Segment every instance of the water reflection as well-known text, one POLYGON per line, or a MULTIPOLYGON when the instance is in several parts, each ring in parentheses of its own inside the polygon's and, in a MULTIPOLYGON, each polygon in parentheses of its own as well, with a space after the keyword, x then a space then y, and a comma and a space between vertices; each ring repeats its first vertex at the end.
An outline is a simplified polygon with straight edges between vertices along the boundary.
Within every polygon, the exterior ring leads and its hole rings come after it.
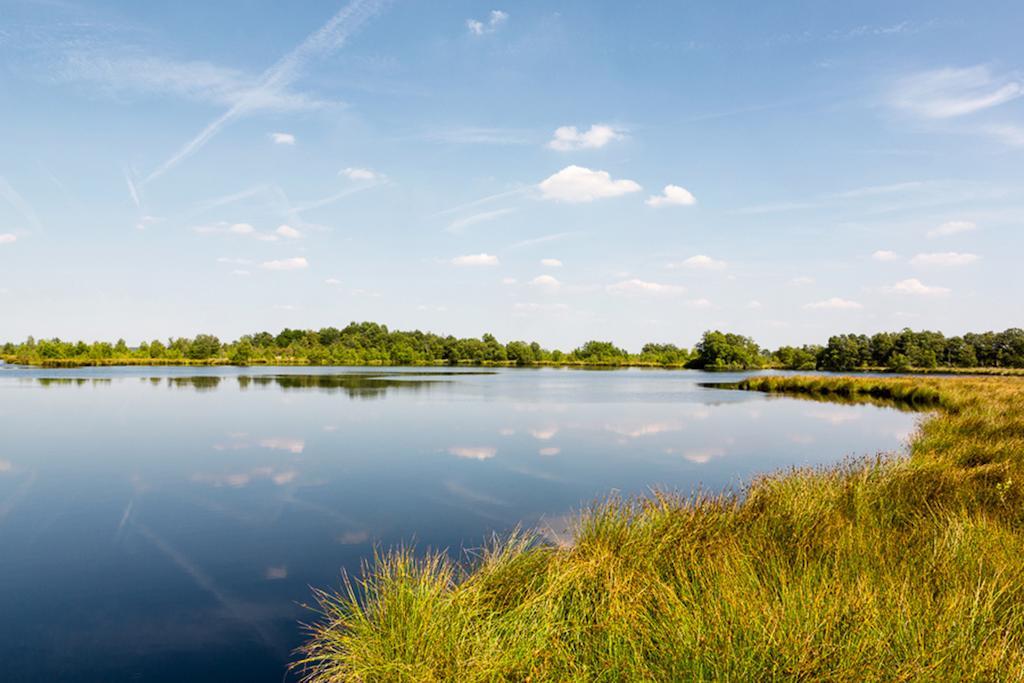
POLYGON ((355 572, 375 549, 410 541, 457 555, 466 547, 478 547, 490 533, 537 525, 552 543, 567 543, 577 509, 614 491, 624 496, 648 493, 651 488, 720 490, 774 469, 834 462, 849 454, 895 448, 913 428, 915 416, 870 406, 830 405, 699 388, 696 373, 415 370, 94 368, 86 372, 47 370, 0 377, 4 438, 0 452, 0 655, 6 680, 288 681, 285 666, 300 637, 310 586, 337 586, 340 568, 355 572))

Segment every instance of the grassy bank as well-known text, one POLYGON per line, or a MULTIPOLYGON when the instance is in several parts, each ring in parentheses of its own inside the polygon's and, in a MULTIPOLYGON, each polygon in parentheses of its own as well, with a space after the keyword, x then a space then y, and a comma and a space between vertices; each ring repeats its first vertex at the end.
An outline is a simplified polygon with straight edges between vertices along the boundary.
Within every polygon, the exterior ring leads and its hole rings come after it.
POLYGON ((525 534, 494 543, 465 565, 455 565, 440 554, 384 553, 340 593, 319 594, 320 615, 298 665, 311 681, 356 681, 895 680, 1024 681, 1024 381, 1010 378, 770 378, 748 380, 734 388, 845 400, 895 401, 933 412, 912 441, 909 457, 875 457, 825 469, 788 471, 759 479, 743 492, 712 497, 660 495, 637 501, 610 500, 581 514, 574 545, 558 548, 525 534))

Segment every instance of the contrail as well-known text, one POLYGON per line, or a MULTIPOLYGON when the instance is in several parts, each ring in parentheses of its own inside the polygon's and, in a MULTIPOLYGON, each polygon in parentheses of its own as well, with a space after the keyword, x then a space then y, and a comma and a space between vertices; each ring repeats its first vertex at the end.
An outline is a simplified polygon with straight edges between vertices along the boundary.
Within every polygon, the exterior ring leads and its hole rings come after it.
POLYGON ((427 217, 434 217, 446 215, 458 212, 500 199, 521 194, 532 188, 528 186, 491 195, 454 207, 431 214, 427 217))
POLYGON ((241 115, 260 108, 264 104, 267 94, 276 92, 288 86, 296 77, 301 67, 312 58, 326 56, 339 47, 369 19, 383 7, 387 0, 354 0, 335 14, 327 23, 263 73, 256 87, 248 91, 224 113, 209 124, 195 137, 145 178, 140 185, 145 185, 157 178, 196 151, 217 134, 224 125, 241 115))
POLYGON ((129 170, 125 168, 124 173, 125 180, 132 200, 137 210, 141 209, 141 202, 137 187, 132 177, 133 173, 129 172, 129 170))
POLYGON ((145 525, 133 518, 129 518, 133 528, 151 543, 180 569, 193 580, 197 586, 208 593, 239 622, 252 628, 266 647, 272 650, 278 649, 274 639, 259 620, 259 616, 253 614, 246 604, 225 593, 210 576, 190 561, 188 557, 172 546, 145 525))
POLYGON ((37 229, 41 229, 41 223, 34 209, 10 184, 3 176, 0 176, 0 196, 13 206, 19 213, 37 229))
POLYGON ((344 189, 334 194, 319 200, 312 201, 306 204, 291 208, 290 212, 299 213, 328 205, 333 203, 347 196, 379 186, 388 184, 388 180, 383 182, 356 186, 344 189))

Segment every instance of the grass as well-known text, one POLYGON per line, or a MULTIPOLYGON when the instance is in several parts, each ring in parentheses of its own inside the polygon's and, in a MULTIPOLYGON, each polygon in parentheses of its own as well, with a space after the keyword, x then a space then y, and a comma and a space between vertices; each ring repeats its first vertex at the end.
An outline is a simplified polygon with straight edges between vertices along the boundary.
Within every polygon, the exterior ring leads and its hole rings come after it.
POLYGON ((763 477, 741 492, 713 496, 656 494, 641 500, 609 500, 581 513, 573 544, 557 547, 523 532, 494 543, 462 565, 439 553, 417 554, 408 548, 377 555, 357 580, 347 580, 341 592, 317 592, 319 616, 296 665, 309 681, 666 681, 670 680, 921 681, 1022 681, 1024 671, 1024 381, 1010 378, 764 377, 744 381, 733 388, 829 399, 889 401, 932 411, 911 443, 909 457, 879 456, 825 469, 800 469, 763 477))

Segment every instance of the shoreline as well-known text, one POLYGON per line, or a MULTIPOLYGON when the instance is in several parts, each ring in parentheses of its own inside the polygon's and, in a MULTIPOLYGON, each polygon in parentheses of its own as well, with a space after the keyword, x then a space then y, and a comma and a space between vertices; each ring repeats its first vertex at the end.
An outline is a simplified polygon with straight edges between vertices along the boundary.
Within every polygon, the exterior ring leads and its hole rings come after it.
POLYGON ((929 412, 911 440, 908 454, 855 458, 837 466, 792 469, 759 477, 740 495, 735 493, 682 495, 658 493, 635 501, 611 498, 580 513, 572 547, 554 547, 527 533, 514 533, 455 564, 441 553, 379 552, 361 577, 347 578, 340 592, 315 591, 319 616, 296 667, 310 682, 378 680, 582 680, 600 674, 614 680, 907 680, 912 679, 1016 680, 1024 676, 1024 565, 1024 380, 990 377, 844 377, 806 376, 755 376, 730 387, 809 399, 863 402, 886 401, 929 412))

